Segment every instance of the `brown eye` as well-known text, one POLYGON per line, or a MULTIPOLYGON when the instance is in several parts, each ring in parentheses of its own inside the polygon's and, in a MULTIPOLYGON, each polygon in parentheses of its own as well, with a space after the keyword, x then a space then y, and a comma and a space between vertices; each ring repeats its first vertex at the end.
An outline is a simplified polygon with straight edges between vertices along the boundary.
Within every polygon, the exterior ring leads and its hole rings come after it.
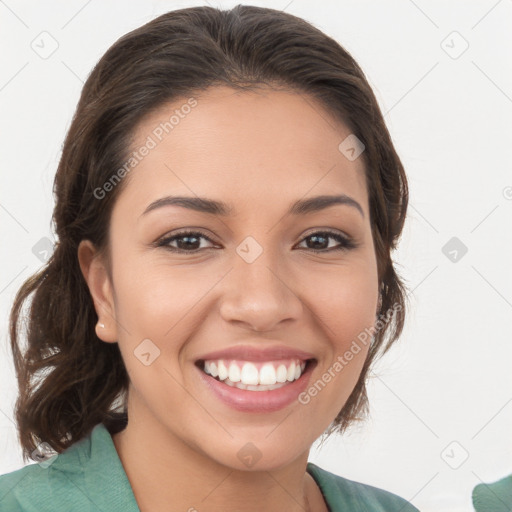
POLYGON ((188 231, 175 234, 169 237, 166 237, 157 242, 157 247, 164 247, 172 251, 179 252, 188 252, 192 253, 208 247, 201 247, 201 239, 203 239, 213 243, 210 238, 200 232, 188 231), (176 242, 176 247, 170 244, 176 242))
POLYGON ((327 252, 352 249, 356 247, 356 245, 353 240, 340 234, 340 233, 328 231, 318 231, 320 232, 313 233, 304 238, 303 243, 305 240, 308 247, 305 247, 315 252, 327 252), (332 239, 338 242, 338 245, 329 247, 329 239, 332 239), (310 243, 306 242, 311 239, 310 243))
MULTIPOLYGON (((351 239, 337 232, 325 231, 320 231, 311 234, 304 238, 301 243, 306 243, 306 247, 300 247, 314 252, 321 253, 344 250, 349 250, 357 247, 357 244, 351 239), (337 241, 337 245, 331 246, 331 240, 337 241)), ((214 247, 201 246, 201 240, 205 240, 212 244, 214 243, 209 237, 198 231, 183 231, 161 239, 156 244, 157 247, 163 247, 173 252, 184 253, 194 253, 214 247)))

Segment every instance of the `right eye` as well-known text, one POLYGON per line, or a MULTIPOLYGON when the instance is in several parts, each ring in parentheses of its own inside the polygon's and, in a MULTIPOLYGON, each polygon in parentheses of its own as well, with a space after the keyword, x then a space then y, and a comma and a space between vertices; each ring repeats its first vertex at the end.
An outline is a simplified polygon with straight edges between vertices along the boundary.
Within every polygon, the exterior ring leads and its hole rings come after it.
POLYGON ((183 253, 186 252, 193 253, 205 248, 201 246, 200 238, 201 238, 213 243, 211 239, 202 233, 195 231, 182 231, 171 236, 165 237, 156 242, 156 247, 163 247, 173 252, 179 252, 183 253), (173 241, 177 243, 177 247, 170 245, 173 241))

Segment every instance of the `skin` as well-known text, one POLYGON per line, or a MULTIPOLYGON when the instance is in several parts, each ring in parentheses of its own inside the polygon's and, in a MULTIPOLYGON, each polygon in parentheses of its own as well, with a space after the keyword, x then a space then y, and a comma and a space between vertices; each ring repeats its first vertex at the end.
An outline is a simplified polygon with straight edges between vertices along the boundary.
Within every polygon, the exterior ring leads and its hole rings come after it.
MULTIPOLYGON (((77 254, 102 327, 96 327, 98 337, 106 343, 118 343, 130 378, 127 428, 112 437, 141 511, 282 511, 327 510, 321 492, 306 469, 310 447, 335 418, 355 386, 368 350, 364 347, 307 406, 296 401, 275 413, 238 412, 216 399, 200 381, 194 362, 203 353, 245 343, 257 347, 282 344, 314 353, 317 363, 309 383, 314 383, 348 349, 359 333, 375 324, 378 299, 378 277, 362 158, 350 162, 337 148, 350 131, 310 97, 282 90, 236 91, 223 85, 194 96, 199 104, 125 177, 126 183, 114 206, 110 226, 112 274, 89 240, 81 243, 77 254), (234 214, 222 217, 168 205, 141 216, 150 202, 168 195, 203 196, 231 204, 234 214), (355 208, 342 204, 302 216, 284 215, 295 200, 320 195, 347 194, 361 205, 365 218, 355 208), (183 228, 197 228, 213 240, 201 239, 182 255, 150 244, 183 228), (312 248, 338 247, 339 242, 329 237, 316 246, 308 237, 319 229, 328 229, 350 236, 359 246, 348 250, 314 253, 312 248), (235 250, 248 235, 254 238, 264 251, 253 263, 247 263, 235 250), (143 339, 150 339, 161 353, 148 367, 133 354, 143 339), (249 469, 236 455, 250 441, 261 452, 261 459, 249 469)), ((154 129, 185 101, 162 107, 137 126, 134 148, 141 146, 154 129)))

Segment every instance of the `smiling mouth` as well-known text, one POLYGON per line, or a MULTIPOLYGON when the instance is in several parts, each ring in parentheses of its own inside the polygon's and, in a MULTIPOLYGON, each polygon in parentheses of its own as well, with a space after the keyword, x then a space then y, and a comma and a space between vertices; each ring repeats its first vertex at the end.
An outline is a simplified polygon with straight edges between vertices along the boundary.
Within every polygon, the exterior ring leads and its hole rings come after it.
POLYGON ((206 374, 218 381, 229 386, 244 390, 253 391, 271 391, 288 385, 299 379, 310 365, 314 362, 314 359, 303 360, 297 359, 291 359, 261 362, 219 359, 217 360, 198 360, 195 365, 206 374))

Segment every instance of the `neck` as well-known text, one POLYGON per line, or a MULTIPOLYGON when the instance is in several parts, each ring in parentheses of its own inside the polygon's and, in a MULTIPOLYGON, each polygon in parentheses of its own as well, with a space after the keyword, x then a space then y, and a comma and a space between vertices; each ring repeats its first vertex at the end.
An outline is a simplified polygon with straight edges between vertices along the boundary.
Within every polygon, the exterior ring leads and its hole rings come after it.
POLYGON ((238 512, 275 511, 303 512, 327 510, 323 497, 314 480, 306 471, 308 452, 302 454, 291 463, 274 470, 241 470, 224 465, 214 460, 197 447, 191 446, 175 436, 159 423, 147 419, 143 421, 129 413, 129 421, 125 430, 111 436, 130 483, 141 512, 185 511, 192 512, 202 511, 234 510, 238 512))

